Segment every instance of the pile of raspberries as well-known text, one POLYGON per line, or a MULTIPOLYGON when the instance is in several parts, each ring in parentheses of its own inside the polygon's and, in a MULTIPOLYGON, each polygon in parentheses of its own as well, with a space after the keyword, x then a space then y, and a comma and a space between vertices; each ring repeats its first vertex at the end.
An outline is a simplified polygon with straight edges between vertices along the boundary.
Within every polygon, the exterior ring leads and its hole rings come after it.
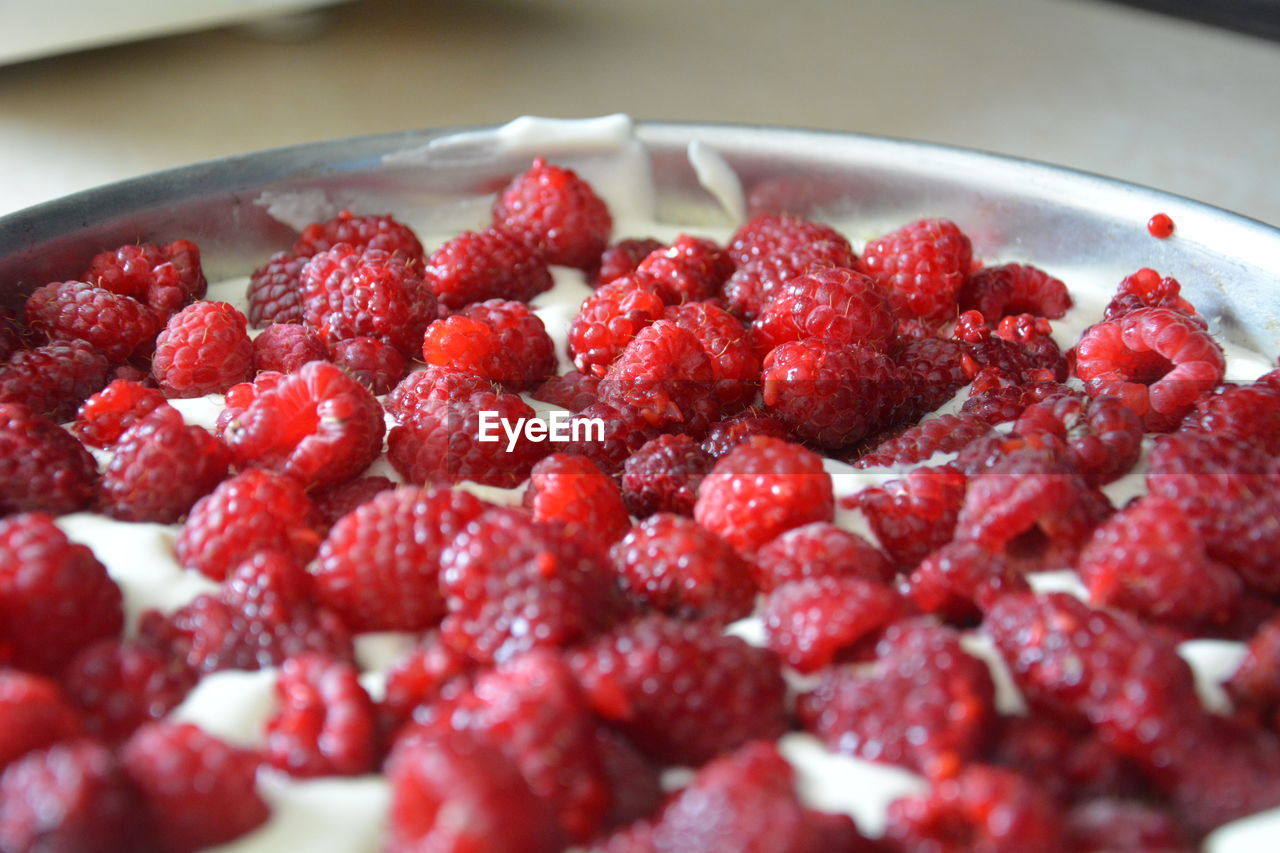
POLYGON ((496 196, 489 229, 460 234, 428 254, 412 231, 390 216, 349 214, 314 224, 251 276, 246 313, 206 296, 199 249, 189 241, 124 246, 95 256, 73 279, 41 286, 0 324, 0 850, 187 853, 240 838, 271 818, 253 780, 264 765, 302 779, 384 773, 393 791, 385 850, 635 853, 869 853, 1193 850, 1215 826, 1280 804, 1280 371, 1247 385, 1224 382, 1224 353, 1176 280, 1144 268, 1123 279, 1101 318, 1065 353, 1050 333, 1072 304, 1064 283, 1028 264, 984 265, 960 227, 944 218, 915 221, 856 250, 835 228, 790 213, 760 212, 722 244, 695 236, 614 240, 609 208, 577 174, 539 159, 496 196), (65 536, 57 517, 82 511, 175 527, 175 560, 219 585, 172 612, 150 611, 126 627, 121 591, 94 554, 65 536), (850 818, 806 806, 777 740, 804 731, 837 751, 906 768, 928 779, 928 792, 891 803, 883 837, 866 838, 850 818), (259 751, 237 747, 167 716, 208 673, 276 667, 278 702, 259 751), (532 419, 531 397, 605 424, 604 436, 565 444, 478 441, 481 412, 532 419), (1207 711, 1177 644, 1192 637, 1245 641, 1245 661, 1224 686, 1231 712, 1207 711), (553 286, 551 267, 577 268, 593 288, 568 330, 569 373, 530 301, 553 286), (375 698, 359 680, 353 638, 385 630, 417 635, 375 698), (900 466, 901 477, 836 502, 826 457, 860 468, 900 466), (996 650, 1024 699, 1025 714, 999 707, 989 664, 969 652, 975 631, 996 650), (1090 597, 1032 593, 1028 573, 1074 568, 1090 597), (187 424, 170 399, 225 394, 216 429, 187 424), (1105 488, 1144 461, 1146 493, 1115 507, 1105 488), (523 489, 523 506, 501 506, 451 485, 464 481, 523 489), (750 645, 727 626, 756 613, 765 643, 750 645), (833 523, 849 511, 864 516, 875 542, 833 523), (383 457, 401 482, 367 471, 383 457), (931 414, 960 392, 959 412, 931 414), (665 770, 689 768, 682 787, 665 770))

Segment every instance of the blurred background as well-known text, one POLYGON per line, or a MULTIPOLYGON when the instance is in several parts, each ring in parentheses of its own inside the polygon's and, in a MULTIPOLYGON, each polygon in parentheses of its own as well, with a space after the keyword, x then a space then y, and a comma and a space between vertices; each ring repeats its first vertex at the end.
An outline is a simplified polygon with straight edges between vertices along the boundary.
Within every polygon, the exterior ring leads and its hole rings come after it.
POLYGON ((481 2, 202 0, 198 2, 49 0, 0 6, 0 214, 88 187, 192 161, 300 142, 401 129, 503 122, 523 114, 575 118, 623 111, 644 119, 706 120, 849 130, 961 145, 1066 165, 1165 189, 1280 225, 1280 42, 1273 40, 1280 0, 1184 4, 1194 8, 1241 9, 1215 26, 1139 7, 1184 6, 1176 0, 1136 0, 1128 6, 1093 0, 737 0, 485 0, 481 2))

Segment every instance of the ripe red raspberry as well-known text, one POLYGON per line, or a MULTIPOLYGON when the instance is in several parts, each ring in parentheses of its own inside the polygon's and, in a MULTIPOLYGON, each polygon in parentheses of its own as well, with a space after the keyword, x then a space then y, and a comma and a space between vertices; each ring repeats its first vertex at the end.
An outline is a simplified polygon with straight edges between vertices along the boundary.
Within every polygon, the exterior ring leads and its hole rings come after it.
POLYGON ((801 446, 777 439, 757 436, 739 445, 719 460, 700 488, 694 514, 698 523, 719 534, 744 555, 753 555, 760 546, 790 529, 814 521, 831 521, 834 513, 831 477, 824 469, 820 457, 801 446))
POLYGON ((1016 383, 997 368, 983 368, 975 375, 969 394, 961 409, 961 414, 973 414, 992 426, 1015 421, 1028 407, 1037 403, 1055 404, 1058 397, 1080 397, 1079 393, 1066 385, 1055 381, 1016 383))
POLYGON ((395 348, 377 339, 368 337, 357 337, 335 343, 330 349, 332 362, 375 395, 388 394, 401 380, 409 369, 406 360, 395 348))
POLYGON ((100 501, 108 515, 127 521, 144 521, 169 524, 179 521, 191 508, 196 501, 210 492, 227 476, 231 456, 224 445, 200 426, 187 425, 178 411, 166 405, 156 409, 129 427, 112 447, 112 456, 102 475, 100 501))
POLYGON ((1142 419, 1114 397, 1096 397, 1086 402, 1075 396, 1063 396, 1029 406, 1019 417, 1014 426, 1014 433, 1025 436, 1038 432, 1051 434, 1061 440, 1065 449, 1065 460, 1091 485, 1098 486, 1114 481, 1130 471, 1140 458, 1143 430, 1142 419))
POLYGON ((748 564, 720 537, 684 516, 659 513, 636 525, 610 552, 613 565, 624 589, 632 599, 662 613, 685 618, 697 618, 725 624, 747 615, 753 607, 756 590, 748 564))
POLYGON ((734 271, 733 259, 712 240, 682 234, 671 245, 655 249, 635 266, 636 274, 650 282, 667 304, 673 305, 710 299, 718 295, 721 286, 734 271))
POLYGON ((944 219, 926 219, 910 223, 867 244, 861 259, 861 269, 877 281, 887 292, 898 316, 903 319, 918 318, 938 325, 957 315, 957 298, 972 265, 972 247, 969 239, 954 222, 944 219))
POLYGON ((96 489, 97 469, 95 461, 78 441, 50 419, 37 414, 22 403, 0 403, 0 516, 21 512, 39 511, 59 515, 83 509, 92 502, 96 489))
POLYGON ((1103 320, 1110 320, 1137 309, 1148 307, 1160 307, 1172 309, 1187 315, 1203 326, 1203 322, 1193 305, 1182 297, 1180 283, 1171 277, 1163 277, 1153 269, 1143 268, 1122 280, 1115 294, 1104 310, 1103 320))
POLYGON ((394 387, 384 401, 385 410, 399 423, 406 423, 419 413, 440 403, 464 401, 474 393, 494 391, 490 382, 474 375, 449 368, 428 366, 424 369, 411 372, 394 387))
POLYGON ((339 614, 354 631, 419 631, 436 624, 445 614, 445 603, 439 587, 442 551, 463 528, 489 506, 467 492, 444 489, 423 490, 409 485, 382 493, 336 522, 321 546, 313 569, 316 599, 339 614))
POLYGON ((1256 445, 1272 456, 1280 455, 1280 387, 1259 381, 1250 385, 1236 385, 1225 383, 1197 401, 1194 409, 1181 424, 1180 429, 1218 435, 1229 435, 1240 441, 1256 445))
POLYGON ((981 620, 982 613, 1001 595, 1012 592, 1031 592, 1030 587, 1022 573, 1001 556, 990 552, 972 542, 958 541, 945 544, 925 557, 908 578, 906 594, 920 611, 935 614, 948 623, 963 626, 973 625, 981 620))
POLYGON ((543 158, 536 158, 530 169, 518 176, 500 193, 493 206, 492 219, 494 227, 516 236, 539 252, 547 263, 587 269, 597 266, 612 231, 612 219, 605 203, 584 180, 571 170, 548 164, 543 158))
POLYGON ((1236 708, 1246 710, 1263 719, 1277 719, 1275 715, 1280 711, 1280 616, 1275 616, 1261 626, 1249 641, 1246 654, 1236 671, 1224 685, 1236 708))
POLYGON ((84 340, 96 348, 113 364, 125 362, 133 355, 146 355, 158 330, 154 312, 136 300, 84 282, 69 281, 45 285, 32 293, 25 305, 25 320, 28 328, 50 340, 84 340))
POLYGON ((754 319, 767 302, 773 291, 795 276, 808 271, 812 266, 828 266, 853 268, 858 259, 846 238, 830 226, 793 216, 764 214, 752 219, 739 228, 731 237, 726 249, 737 269, 723 287, 725 300, 734 313, 747 319, 754 319))
POLYGON ((775 739, 786 730, 785 687, 776 657, 767 650, 752 647, 736 637, 723 635, 715 625, 700 621, 686 621, 653 615, 618 627, 609 634, 569 652, 569 661, 582 685, 594 712, 627 735, 647 756, 664 763, 695 765, 756 739, 775 739))
POLYGON ((416 853, 427 850, 452 851, 554 851, 563 849, 566 842, 552 805, 536 795, 514 765, 496 746, 468 732, 444 731, 401 739, 388 760, 387 771, 392 790, 389 827, 385 847, 386 853, 416 853))
POLYGON ((618 357, 639 331, 663 316, 665 305, 656 291, 644 281, 633 276, 624 276, 600 288, 583 302, 570 326, 568 337, 569 352, 579 371, 602 377, 611 363, 618 357))
POLYGON ((714 459, 719 459, 739 444, 756 435, 785 439, 789 437, 790 433, 785 424, 773 416, 752 410, 722 420, 713 425, 701 443, 701 447, 714 459))
POLYGON ((308 224, 292 248, 293 255, 311 257, 344 242, 360 249, 374 249, 399 257, 408 263, 421 267, 425 252, 413 230, 390 215, 354 215, 350 210, 343 210, 335 217, 326 221, 308 224))
POLYGON ((636 409, 644 420, 657 427, 680 424, 684 431, 696 434, 704 433, 716 416, 719 408, 715 396, 715 378, 710 359, 696 336, 668 320, 659 320, 640 331, 610 366, 599 386, 600 401, 616 408, 627 406, 636 409))
POLYGON ((1133 762, 1111 751, 1094 731, 1086 727, 1072 727, 1046 715, 1029 714, 1005 717, 1002 721, 998 741, 993 747, 989 757, 992 763, 1009 768, 1038 781, 1045 791, 1064 803, 1080 803, 1095 797, 1117 797, 1140 796, 1149 791, 1149 784, 1133 762))
POLYGON ((627 533, 630 523, 621 490, 615 480, 601 472, 598 466, 587 457, 572 454, 556 453, 541 460, 532 469, 528 488, 524 495, 524 506, 530 510, 537 521, 554 522, 564 526, 574 537, 593 538, 606 547, 627 533))
POLYGON ((79 340, 54 342, 37 348, 18 350, 5 365, 0 365, 0 403, 23 403, 35 412, 61 422, 72 419, 80 405, 90 396, 103 389, 112 376, 108 360, 90 344, 79 340))
POLYGON ((166 398, 162 392, 136 381, 117 379, 87 399, 81 407, 72 426, 73 432, 88 446, 106 448, 115 443, 125 430, 157 408, 166 404, 166 398))
POLYGON ((435 297, 423 281, 419 269, 401 255, 339 243, 332 248, 314 255, 302 270, 300 283, 303 307, 303 323, 315 329, 328 347, 341 340, 357 337, 373 337, 392 345, 407 358, 413 358, 420 348, 425 327, 437 314, 435 297))
POLYGON ((41 673, 57 671, 84 646, 100 638, 117 635, 123 626, 122 596, 119 588, 87 547, 71 542, 45 513, 28 513, 0 519, 0 612, 6 615, 0 626, 0 660, 18 668, 41 673))
POLYGON ((780 344, 765 357, 761 376, 764 402, 771 412, 790 426, 798 437, 826 448, 839 448, 853 444, 883 427, 901 383, 901 374, 886 355, 859 344, 846 344, 827 338, 807 338, 780 344))
POLYGON ((979 310, 988 323, 995 324, 1004 316, 1026 313, 1051 319, 1061 319, 1073 304, 1064 283, 1046 272, 1031 265, 1010 263, 982 268, 968 277, 958 294, 959 311, 979 310))
POLYGON ((75 739, 82 731, 81 719, 77 710, 62 693, 55 682, 33 674, 7 668, 0 671, 0 770, 27 753, 48 747, 59 741, 75 739))
POLYGON ((953 397, 957 391, 969 383, 972 377, 965 369, 964 358, 968 348, 960 341, 930 337, 903 341, 891 351, 891 358, 903 373, 902 407, 896 419, 909 424, 923 415, 933 411, 953 397))
POLYGON ((634 272, 638 264, 652 252, 665 249, 666 245, 661 241, 651 238, 623 239, 609 246, 601 255, 599 267, 589 278, 588 283, 593 287, 598 287, 634 272))
POLYGON ((1004 769, 974 763, 953 777, 939 780, 928 794, 898 799, 888 807, 887 837, 906 850, 931 850, 946 851, 981 850, 990 853, 1017 853, 1034 850, 1050 853, 1063 853, 1067 850, 1065 818, 1059 805, 1031 779, 1004 769))
POLYGON ((385 476, 373 475, 357 478, 315 493, 311 496, 316 513, 325 524, 330 527, 347 514, 381 493, 396 488, 396 483, 385 476))
POLYGON ((392 664, 386 673, 385 692, 378 709, 381 729, 388 743, 394 742, 419 706, 431 706, 440 699, 452 696, 471 683, 469 676, 475 666, 466 656, 444 643, 436 632, 431 632, 392 664))
POLYGON ((283 373, 293 372, 308 362, 328 359, 328 352, 315 331, 296 323, 275 322, 269 325, 252 340, 254 372, 269 371, 283 373))
POLYGON ((358 671, 351 663, 314 654, 288 658, 283 665, 275 688, 279 703, 275 712, 266 724, 266 760, 294 777, 340 776, 358 775, 373 771, 377 757, 376 725, 374 704, 358 680, 358 671))
POLYGON ((773 539, 758 550, 752 565, 754 578, 761 592, 768 593, 785 583, 819 577, 854 577, 876 581, 890 581, 894 574, 893 568, 880 551, 863 538, 823 520, 794 528, 773 539))
POLYGON ((829 338, 845 344, 859 344, 879 350, 885 349, 896 328, 893 310, 886 296, 871 278, 848 269, 826 268, 799 275, 775 290, 752 325, 752 338, 758 354, 762 357, 779 344, 811 337, 829 338))
POLYGON ((13 354, 25 347, 23 332, 16 315, 8 307, 0 306, 0 363, 7 362, 13 354))
POLYGON ((35 853, 39 851, 76 851, 80 853, 115 853, 151 849, 140 799, 109 749, 89 739, 53 745, 46 750, 31 753, 10 766, 0 778, 0 849, 14 853, 35 853))
POLYGON ((710 360, 715 383, 715 393, 724 411, 736 411, 749 404, 756 395, 760 371, 760 360, 752 350, 746 328, 735 317, 711 302, 692 302, 666 308, 664 318, 695 335, 710 360))
POLYGON ((541 319, 532 313, 524 303, 494 299, 466 306, 458 313, 435 321, 427 327, 422 348, 423 359, 427 364, 451 368, 474 374, 501 385, 509 391, 529 390, 554 373, 557 365, 554 345, 541 319))
POLYGON ((527 478, 534 464, 546 454, 548 443, 531 441, 522 430, 513 448, 508 452, 508 440, 501 425, 504 421, 514 429, 520 421, 533 419, 536 413, 517 394, 478 392, 458 401, 416 409, 408 420, 389 432, 387 458, 403 479, 416 484, 444 484, 470 480, 486 485, 510 488, 517 486, 527 478), (486 425, 485 432, 493 440, 481 441, 483 412, 486 425))
POLYGON ((977 440, 991 434, 992 430, 986 418, 972 413, 944 414, 929 418, 877 444, 853 462, 856 468, 911 465, 929 460, 934 454, 957 452, 977 440))
POLYGON ((1067 839, 1073 850, 1193 850, 1196 846, 1192 837, 1182 820, 1169 809, 1134 799, 1128 800, 1103 797, 1078 804, 1067 814, 1067 839))
POLYGON ((194 684, 194 674, 145 642, 130 640, 104 639, 83 648, 63 672, 61 678, 68 698, 79 709, 87 732, 110 743, 118 743, 128 738, 137 727, 149 721, 161 718, 181 703, 194 684))
POLYGON ((320 542, 311 502, 301 487, 280 475, 259 469, 251 469, 220 483, 212 493, 197 501, 176 539, 176 557, 184 567, 200 571, 214 580, 222 580, 236 565, 260 551, 278 550, 304 563, 313 556, 320 542))
POLYGON ((870 671, 861 665, 847 665, 826 669, 815 689, 798 697, 796 712, 801 724, 838 751, 902 765, 927 773, 975 759, 982 754, 995 719, 994 686, 986 664, 964 652, 955 631, 923 622, 905 622, 887 627, 876 647, 876 661, 870 671))
POLYGON ((1090 396, 1115 395, 1143 418, 1148 429, 1169 429, 1191 410, 1196 400, 1221 381, 1225 366, 1222 349, 1208 332, 1184 314, 1169 308, 1143 308, 1128 312, 1112 320, 1100 322, 1086 330, 1075 350, 1075 374, 1084 381, 1090 396))
POLYGON ((861 490, 853 500, 865 515, 878 541, 899 568, 909 569, 917 565, 928 554, 951 540, 956 522, 964 502, 967 480, 963 473, 951 466, 923 467, 911 471, 904 478, 890 481, 882 486, 861 490))
POLYGON ((482 664, 504 660, 528 649, 545 646, 567 646, 609 629, 623 615, 624 603, 616 588, 604 553, 593 543, 570 538, 561 527, 534 521, 526 511, 510 508, 492 508, 471 520, 442 553, 440 581, 448 612, 442 625, 442 637, 449 644, 482 664))
POLYGON ((884 627, 905 615, 906 607, 898 594, 887 585, 855 576, 818 576, 781 583, 768 594, 761 613, 766 634, 766 645, 793 668, 806 673, 816 672, 830 665, 842 652, 877 635, 884 627))
POLYGON ((202 269, 198 245, 186 240, 178 240, 161 246, 148 243, 127 245, 95 255, 81 279, 119 294, 132 297, 158 311, 163 321, 187 304, 204 297, 207 290, 207 281, 202 269))
MULTIPOLYGON (((998 339, 1017 346, 1012 349, 1012 356, 1001 356, 988 361, 998 367, 1008 364, 1017 366, 1018 372, 1010 374, 1023 382, 1030 382, 1039 379, 1065 382, 1069 373, 1069 364, 1052 335, 1052 325, 1047 319, 1026 313, 1003 317, 996 326, 995 334, 998 339)), ((984 349, 979 347, 974 354, 976 360, 984 364, 984 349)))
POLYGON ((575 424, 583 429, 581 440, 568 442, 561 447, 563 452, 580 454, 592 459, 603 472, 614 477, 621 473, 626 460, 643 445, 660 434, 660 430, 645 420, 639 411, 629 406, 617 408, 598 401, 579 412, 570 423, 572 428, 575 424))
POLYGON ((605 726, 596 726, 596 749, 610 789, 611 799, 602 829, 610 830, 631 824, 655 813, 661 805, 663 798, 659 768, 647 758, 624 736, 605 726))
POLYGON ((692 517, 698 488, 703 478, 713 467, 714 460, 688 435, 661 435, 647 442, 625 461, 621 482, 622 492, 627 511, 641 519, 660 511, 692 517))
POLYGON ((191 724, 156 722, 141 727, 121 749, 120 759, 128 776, 142 793, 153 832, 165 851, 190 853, 233 840, 269 820, 270 809, 257 794, 254 784, 259 758, 255 753, 228 745, 191 724))
POLYGON ((225 425, 222 436, 238 464, 271 470, 307 488, 321 488, 346 481, 364 471, 381 453, 385 425, 382 408, 369 390, 336 366, 323 362, 312 362, 280 380, 272 389, 259 393, 250 405, 225 425))
POLYGON ((250 277, 247 291, 248 319, 253 328, 261 328, 273 324, 300 324, 303 317, 301 287, 301 272, 310 259, 310 255, 299 256, 289 252, 280 252, 273 255, 268 262, 254 271, 250 277))
POLYGON ((247 381, 253 374, 253 345, 247 334, 247 321, 239 311, 227 303, 215 302, 197 302, 174 314, 158 337, 152 372, 162 390, 170 397, 196 397, 211 393, 223 393, 236 383, 247 381))
POLYGON ((1151 759, 1147 772, 1159 789, 1169 797, 1172 807, 1196 833, 1204 833, 1223 824, 1255 813, 1280 808, 1280 740, 1271 732, 1224 717, 1208 715, 1198 725, 1188 725, 1176 734, 1173 745, 1151 759))
POLYGON ((491 228, 483 231, 465 232, 443 244, 428 257, 423 277, 440 304, 453 311, 468 304, 493 299, 525 302, 553 287, 553 280, 545 262, 536 250, 517 237, 502 230, 491 228))
POLYGON ((574 412, 580 412, 588 406, 598 401, 598 391, 599 377, 572 370, 562 376, 551 376, 529 394, 533 399, 553 404, 574 412))

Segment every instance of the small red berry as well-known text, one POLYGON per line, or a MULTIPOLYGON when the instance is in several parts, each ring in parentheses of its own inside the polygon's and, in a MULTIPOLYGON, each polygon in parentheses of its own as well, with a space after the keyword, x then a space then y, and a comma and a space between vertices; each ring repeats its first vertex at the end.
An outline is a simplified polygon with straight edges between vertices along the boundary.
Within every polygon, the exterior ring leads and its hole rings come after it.
POLYGON ((1161 213, 1157 213, 1150 218, 1147 224, 1147 229, 1150 235, 1158 239, 1165 239, 1169 237, 1173 234, 1175 227, 1174 221, 1167 214, 1161 213))
POLYGON ((157 339, 152 371, 161 389, 170 397, 196 397, 211 393, 224 393, 234 384, 249 380, 253 371, 253 345, 247 334, 247 321, 243 314, 225 302, 197 302, 175 313, 157 339))
POLYGON ((513 234, 541 253, 547 263, 589 269, 597 266, 612 231, 612 219, 605 203, 584 180, 571 170, 549 164, 542 158, 536 158, 529 170, 518 176, 500 193, 493 207, 492 215, 494 227, 513 234))

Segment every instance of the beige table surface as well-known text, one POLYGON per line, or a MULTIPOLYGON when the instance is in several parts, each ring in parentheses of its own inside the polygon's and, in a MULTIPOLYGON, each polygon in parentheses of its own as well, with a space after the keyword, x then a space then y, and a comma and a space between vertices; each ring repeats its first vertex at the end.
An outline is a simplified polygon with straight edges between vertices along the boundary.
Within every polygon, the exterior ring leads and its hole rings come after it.
POLYGON ((332 10, 327 30, 305 40, 273 42, 239 27, 182 35, 0 67, 0 214, 105 182, 188 162, 280 145, 394 129, 499 122, 524 114, 570 117, 625 111, 639 118, 730 121, 853 130, 970 146, 1058 163, 1163 188, 1280 225, 1280 44, 1088 0, 928 0, 643 2, 516 0, 474 3, 362 0, 332 10))

